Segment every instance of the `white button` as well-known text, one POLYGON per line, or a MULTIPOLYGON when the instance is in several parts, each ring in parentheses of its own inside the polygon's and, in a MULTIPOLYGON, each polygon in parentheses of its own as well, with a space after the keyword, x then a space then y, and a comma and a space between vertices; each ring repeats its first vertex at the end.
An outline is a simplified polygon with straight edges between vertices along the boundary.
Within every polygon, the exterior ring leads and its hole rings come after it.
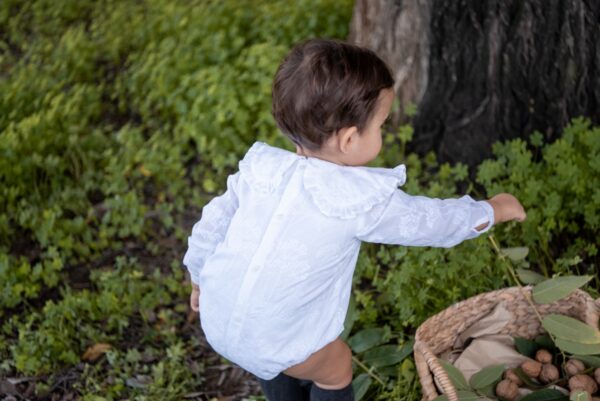
POLYGON ((282 213, 278 213, 277 215, 276 213, 276 218, 280 220, 284 217, 284 214, 282 213))
POLYGON ((252 270, 256 272, 257 271, 259 271, 261 266, 259 265, 254 265, 252 268, 252 270))

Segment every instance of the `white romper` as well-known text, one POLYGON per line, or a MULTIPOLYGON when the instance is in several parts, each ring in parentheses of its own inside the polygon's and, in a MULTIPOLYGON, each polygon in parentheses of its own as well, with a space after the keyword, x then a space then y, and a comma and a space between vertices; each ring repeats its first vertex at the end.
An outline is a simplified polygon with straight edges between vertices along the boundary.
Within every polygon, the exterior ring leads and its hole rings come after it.
POLYGON ((352 277, 362 241, 410 246, 450 247, 487 231, 494 222, 493 209, 487 202, 474 200, 469 196, 444 200, 408 195, 397 187, 405 182, 405 168, 403 164, 391 169, 359 166, 342 166, 317 158, 304 156, 256 141, 239 164, 239 171, 228 177, 226 193, 210 201, 203 209, 202 217, 193 227, 184 261, 193 281, 200 286, 200 322, 208 342, 217 353, 262 379, 271 379, 289 367, 304 361, 312 354, 334 340, 341 334, 351 292, 352 277), (475 227, 490 222, 484 230, 476 232, 475 227))

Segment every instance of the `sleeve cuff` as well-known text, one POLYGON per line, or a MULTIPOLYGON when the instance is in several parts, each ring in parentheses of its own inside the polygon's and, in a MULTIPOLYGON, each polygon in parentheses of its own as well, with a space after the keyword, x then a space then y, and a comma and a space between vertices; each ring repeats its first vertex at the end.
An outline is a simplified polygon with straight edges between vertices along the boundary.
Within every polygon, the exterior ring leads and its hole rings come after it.
POLYGON ((190 272, 190 278, 193 283, 197 285, 199 285, 199 275, 195 273, 190 272))
POLYGON ((201 257, 194 253, 192 249, 188 249, 183 259, 183 263, 184 267, 188 270, 190 276, 190 280, 195 284, 199 284, 199 277, 200 271, 203 265, 203 261, 201 257))
POLYGON ((476 201, 476 205, 480 206, 479 211, 475 217, 475 221, 472 227, 472 230, 479 235, 484 233, 488 231, 494 225, 495 221, 494 211, 492 206, 486 201, 476 201), (480 231, 476 230, 476 226, 477 227, 488 222, 487 226, 480 231))

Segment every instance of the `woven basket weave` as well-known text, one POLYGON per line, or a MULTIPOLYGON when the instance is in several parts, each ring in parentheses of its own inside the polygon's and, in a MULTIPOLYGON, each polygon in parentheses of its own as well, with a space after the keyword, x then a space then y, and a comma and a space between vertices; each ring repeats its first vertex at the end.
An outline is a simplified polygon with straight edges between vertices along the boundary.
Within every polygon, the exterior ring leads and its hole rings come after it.
MULTIPOLYGON (((438 361, 438 356, 452 348, 457 337, 470 326, 491 312, 499 302, 503 302, 506 309, 512 313, 513 319, 497 334, 506 334, 531 339, 545 332, 540 323, 532 307, 526 298, 525 294, 531 299, 531 286, 521 288, 512 287, 481 294, 455 304, 430 318, 417 328, 414 349, 414 355, 418 373, 423 390, 423 400, 428 401, 433 399, 439 395, 433 379, 435 377, 449 401, 458 401, 457 393, 448 376, 438 361)), ((585 292, 581 290, 577 290, 569 296, 551 304, 540 304, 536 306, 542 316, 551 313, 563 314, 580 320, 594 327, 598 327, 598 322, 600 310, 600 298, 595 301, 585 292)))

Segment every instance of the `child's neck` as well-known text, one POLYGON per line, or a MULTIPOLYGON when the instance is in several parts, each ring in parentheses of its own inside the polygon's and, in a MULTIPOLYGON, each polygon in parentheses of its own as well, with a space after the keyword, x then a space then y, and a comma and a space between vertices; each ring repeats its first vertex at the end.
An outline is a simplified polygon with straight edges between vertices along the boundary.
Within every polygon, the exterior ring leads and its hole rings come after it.
POLYGON ((314 157, 323 160, 331 162, 343 166, 348 165, 341 160, 340 160, 339 156, 325 147, 324 147, 318 151, 310 151, 306 149, 301 148, 296 144, 296 154, 310 157, 314 157))

